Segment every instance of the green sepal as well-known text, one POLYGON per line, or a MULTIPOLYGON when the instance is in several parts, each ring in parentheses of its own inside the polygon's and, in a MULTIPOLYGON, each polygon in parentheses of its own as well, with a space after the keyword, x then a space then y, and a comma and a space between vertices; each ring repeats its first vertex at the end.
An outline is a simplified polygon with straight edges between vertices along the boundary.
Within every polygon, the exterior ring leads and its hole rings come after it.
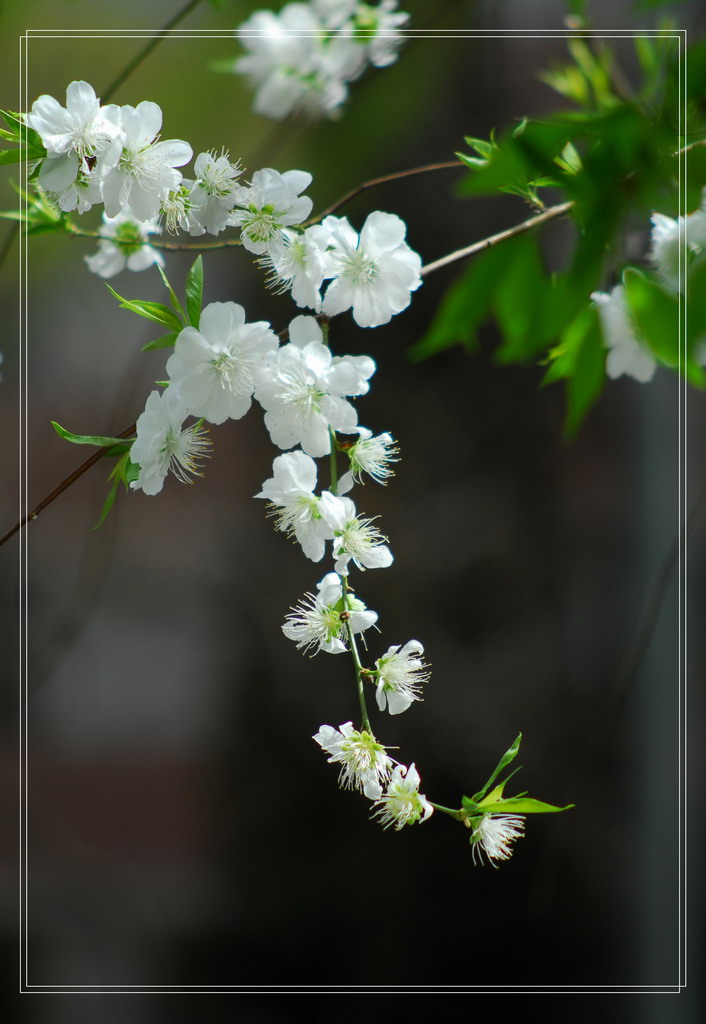
POLYGON ((169 293, 171 302, 174 310, 179 319, 182 324, 186 324, 186 317, 183 308, 163 270, 158 264, 157 266, 162 280, 169 293))
POLYGON ((514 760, 518 753, 522 738, 521 731, 511 746, 505 753, 500 760, 494 771, 484 786, 472 798, 473 802, 478 803, 482 800, 490 787, 504 768, 514 760))
POLYGON ((109 284, 105 285, 115 298, 119 300, 121 308, 127 309, 147 319, 161 324, 177 332, 182 331, 183 325, 172 310, 160 303, 138 300, 128 300, 119 295, 109 284))
POLYGON ((149 351, 169 347, 174 347, 178 334, 176 332, 164 335, 142 346, 141 351, 149 351))
MULTIPOLYGON (((70 432, 54 421, 50 422, 59 436, 63 439, 75 444, 91 445, 111 449, 115 447, 122 449, 131 446, 133 440, 102 436, 86 435, 77 435, 70 432)), ((106 454, 119 454, 108 451, 106 454)))
POLYGON ((187 276, 185 288, 186 294, 186 300, 189 323, 198 330, 203 298, 203 263, 202 256, 199 255, 190 269, 187 276))

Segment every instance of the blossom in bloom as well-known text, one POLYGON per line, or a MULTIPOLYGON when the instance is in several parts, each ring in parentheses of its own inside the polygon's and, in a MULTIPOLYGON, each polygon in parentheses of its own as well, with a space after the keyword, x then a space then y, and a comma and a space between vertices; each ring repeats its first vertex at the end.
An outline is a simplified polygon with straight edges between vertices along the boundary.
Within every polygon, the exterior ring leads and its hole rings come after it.
POLYGON ((409 20, 409 14, 397 11, 397 0, 383 0, 377 7, 364 3, 358 4, 355 11, 354 27, 358 39, 365 44, 365 54, 370 64, 377 67, 387 66, 396 61, 397 53, 403 37, 397 30, 409 20))
POLYGON ((378 800, 382 793, 382 786, 390 777, 393 761, 386 753, 385 747, 368 731, 356 731, 350 721, 336 729, 328 725, 322 725, 319 731, 313 738, 330 756, 327 762, 340 764, 339 784, 343 788, 355 789, 363 793, 368 799, 378 800))
POLYGON ((127 213, 120 213, 114 218, 110 218, 104 213, 101 234, 108 237, 101 238, 97 253, 83 257, 90 270, 104 278, 111 278, 126 267, 132 271, 141 271, 155 264, 162 267, 164 263, 162 255, 148 244, 149 235, 160 232, 155 221, 143 222, 137 221, 127 213))
POLYGON ((411 302, 411 293, 421 285, 421 259, 404 240, 407 226, 400 218, 394 215, 376 211, 368 216, 359 237, 346 218, 326 217, 321 225, 330 233, 329 251, 332 261, 332 268, 328 275, 334 278, 327 288, 321 308, 325 314, 333 316, 351 307, 354 319, 360 327, 375 327, 389 322, 392 316, 404 310, 411 302))
POLYGON ((376 697, 379 709, 384 712, 386 705, 391 715, 403 713, 414 700, 420 700, 421 685, 429 680, 429 667, 422 659, 424 652, 423 645, 414 639, 402 646, 398 645, 391 646, 383 657, 375 662, 377 682, 376 697))
POLYGON ((344 652, 348 625, 354 634, 362 632, 371 627, 378 619, 377 613, 370 610, 348 590, 344 603, 341 581, 336 573, 328 573, 317 585, 317 595, 307 593, 286 617, 282 630, 287 637, 295 642, 298 649, 310 650, 315 647, 314 654, 321 650, 334 654, 344 652))
POLYGON ((668 290, 675 293, 683 290, 688 268, 695 255, 700 255, 706 248, 706 212, 702 209, 686 217, 682 216, 676 219, 655 212, 652 216, 651 246, 649 257, 659 276, 668 290))
POLYGON ((103 198, 107 214, 114 217, 124 208, 130 210, 139 220, 146 221, 158 216, 162 201, 170 191, 177 189, 183 177, 177 169, 192 159, 192 146, 181 140, 158 141, 162 122, 162 111, 158 105, 149 101, 143 101, 136 107, 125 105, 119 108, 119 126, 124 134, 123 148, 117 165, 103 177, 103 198))
POLYGON ((406 825, 427 820, 433 812, 433 806, 419 790, 421 780, 413 762, 409 767, 399 764, 395 766, 385 792, 376 799, 376 815, 385 829, 393 825, 398 831, 406 825))
POLYGON ((322 300, 320 290, 330 264, 327 252, 328 232, 320 225, 315 225, 300 233, 286 229, 281 231, 281 245, 263 257, 262 261, 265 269, 270 271, 268 284, 278 295, 290 289, 293 301, 300 307, 308 307, 320 313, 322 300))
POLYGON ((137 420, 137 436, 130 450, 130 460, 140 467, 139 477, 130 484, 133 489, 142 489, 145 494, 153 495, 161 492, 166 475, 170 470, 182 483, 191 483, 189 475, 202 475, 198 468, 200 460, 208 456, 211 443, 204 430, 197 424, 182 430, 183 423, 188 413, 177 388, 168 387, 163 393, 153 391, 148 398, 144 411, 137 420))
POLYGON ((342 445, 350 461, 350 470, 342 476, 339 482, 339 493, 344 493, 352 487, 354 481, 361 482, 362 475, 366 474, 379 483, 385 485, 394 472, 390 467, 390 463, 398 462, 399 449, 395 441, 388 432, 373 437, 372 431, 364 427, 357 427, 356 431, 360 438, 354 443, 346 443, 342 445))
POLYGON ((293 113, 301 113, 310 117, 335 116, 348 94, 346 82, 360 73, 364 64, 363 46, 353 45, 351 38, 332 37, 327 29, 327 20, 311 5, 290 2, 278 14, 268 11, 257 11, 236 30, 240 41, 248 52, 234 63, 234 72, 244 75, 256 91, 254 112, 276 119, 281 119, 293 113))
POLYGON ((299 443, 304 451, 313 458, 329 454, 331 447, 330 428, 348 433, 356 427, 358 413, 345 397, 365 394, 369 390, 368 380, 375 370, 375 362, 367 356, 334 357, 324 343, 320 326, 313 317, 297 316, 289 326, 290 343, 280 348, 267 378, 256 389, 255 396, 266 411, 264 419, 272 440, 279 448, 287 449, 299 443))
POLYGON ((309 216, 313 204, 311 198, 300 195, 311 183, 313 177, 306 172, 295 170, 286 171, 282 174, 271 168, 265 168, 255 172, 250 186, 237 186, 233 210, 227 223, 241 228, 241 241, 245 248, 257 255, 275 251, 282 245, 283 230, 293 225, 298 225, 309 216))
POLYGON ((243 172, 238 163, 231 163, 225 151, 219 156, 212 152, 202 152, 196 159, 194 166, 196 177, 190 188, 189 228, 190 234, 196 236, 206 232, 216 235, 223 231, 227 225, 229 216, 234 204, 237 187, 237 177, 243 172))
POLYGON ((511 844, 524 834, 524 816, 485 814, 474 827, 470 838, 474 863, 477 855, 482 864, 484 853, 489 862, 495 866, 494 861, 509 859, 512 854, 511 844))
POLYGON ((643 383, 650 381, 656 369, 656 361, 647 347, 640 341, 627 304, 623 284, 614 287, 610 293, 594 292, 591 297, 598 310, 602 328, 604 343, 608 349, 606 364, 606 371, 611 380, 625 374, 643 383))
POLYGON ((348 564, 351 559, 360 570, 390 566, 394 557, 384 542, 388 539, 381 534, 373 524, 373 520, 357 516, 355 506, 351 498, 336 496, 325 490, 320 498, 320 513, 334 531, 333 553, 336 560, 335 568, 337 573, 345 575, 348 571, 348 564))
POLYGON ((166 364, 171 382, 179 387, 185 404, 191 413, 219 425, 228 418, 239 419, 249 410, 254 390, 277 349, 278 339, 267 322, 246 323, 244 308, 232 302, 216 302, 205 307, 201 314, 198 331, 195 327, 185 327, 176 339, 174 352, 166 364))
POLYGON ((191 223, 191 214, 192 202, 190 189, 194 182, 182 178, 176 187, 167 191, 162 197, 160 203, 160 216, 164 223, 168 232, 174 234, 180 229, 184 231, 189 230, 191 223))
POLYGON ((314 493, 317 483, 317 467, 313 459, 299 450, 276 457, 273 463, 273 477, 265 482, 262 491, 255 497, 268 499, 276 516, 276 527, 290 536, 294 536, 301 545, 305 556, 319 562, 325 553, 325 540, 333 538, 333 532, 319 512, 319 500, 314 493))
POLYGON ((66 89, 66 107, 62 107, 54 97, 42 94, 34 103, 26 119, 28 125, 38 133, 48 153, 40 168, 39 182, 44 189, 56 197, 61 209, 67 211, 77 209, 81 214, 101 199, 99 176, 116 163, 119 158, 123 136, 117 121, 118 107, 113 105, 102 107, 92 87, 84 81, 73 81, 66 89))

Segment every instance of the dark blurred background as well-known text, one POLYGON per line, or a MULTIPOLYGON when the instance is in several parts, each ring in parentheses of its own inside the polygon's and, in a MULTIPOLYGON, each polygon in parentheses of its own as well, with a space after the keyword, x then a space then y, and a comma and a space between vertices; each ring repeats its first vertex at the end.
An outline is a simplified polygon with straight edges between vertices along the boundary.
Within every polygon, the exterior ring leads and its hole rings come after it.
MULTIPOLYGON (((213 430, 214 453, 202 482, 183 488, 171 476, 159 498, 121 494, 106 526, 93 534, 110 466, 98 464, 30 526, 28 552, 27 981, 52 988, 146 986, 348 987, 404 986, 574 987, 585 994, 534 999, 526 1008, 550 1020, 593 1020, 597 1011, 636 1024, 701 1020, 703 798, 703 530, 691 540, 685 606, 673 575, 636 673, 625 675, 625 658, 680 525, 680 416, 688 421, 688 507, 703 488, 704 395, 690 390, 685 404, 676 377, 662 368, 647 387, 626 378, 610 383, 575 440, 563 439, 564 397, 557 385, 539 390, 542 368, 496 366, 494 326, 484 329, 478 355, 456 349, 418 366, 407 359, 459 267, 431 275, 408 310, 386 327, 361 332, 346 313, 331 326, 335 351, 372 354, 379 365, 370 395, 359 402, 359 422, 398 437, 404 459, 387 490, 369 484, 354 495, 360 511, 381 516, 396 558, 393 569, 358 578, 360 595, 380 613, 381 634, 370 639, 370 660, 415 636, 434 667, 423 702, 398 719, 376 719, 381 737, 418 765, 428 796, 449 806, 480 786, 520 729, 524 735, 518 788, 574 811, 531 819, 511 862, 474 869, 465 831, 440 815, 422 827, 387 833, 368 820, 368 802, 336 787, 336 772, 310 738, 320 725, 356 719, 356 699, 348 659, 304 658, 279 631, 286 612, 324 573, 273 529, 255 495, 270 472, 273 451, 258 411, 213 430), (688 929, 689 989, 680 996, 623 995, 596 1005, 590 989, 678 985, 686 964, 688 929), (680 621, 687 614, 688 709, 683 689, 680 621), (684 782, 689 793, 688 844, 682 842, 684 782)), ((165 40, 113 98, 117 103, 158 102, 164 110, 163 138, 185 138, 195 151, 226 146, 251 172, 261 166, 310 170, 315 211, 365 179, 452 156, 464 139, 562 105, 536 74, 565 53, 563 40, 520 31, 562 27, 562 2, 415 3, 408 4, 415 27, 519 30, 480 40, 447 35, 409 40, 396 65, 355 83, 340 123, 282 125, 253 117, 244 83, 208 70, 208 63, 239 52, 228 37, 165 40)), ((75 432, 113 434, 136 420, 155 379, 164 379, 164 353, 138 351, 156 332, 118 305, 82 262, 94 243, 41 235, 27 247, 29 506, 49 492, 87 453, 57 439, 51 418, 75 432)), ((247 1021, 352 1017, 364 1009, 335 997, 43 995, 17 997, 17 711, 18 542, 2 552, 3 769, 2 970, 10 1020, 60 1024, 184 1021, 216 1016, 247 1021)), ((374 208, 398 213, 425 263, 527 217, 520 199, 458 200, 458 172, 440 172, 370 191, 343 210, 357 228, 374 208)), ((18 107, 16 41, 25 28, 155 28, 167 22, 177 3, 44 2, 4 5, 3 106, 18 107)), ((68 81, 84 78, 102 91, 144 42, 93 36, 32 38, 28 50, 29 93, 64 97, 68 81)), ((2 268, 6 331, 0 413, 5 445, 2 531, 17 519, 17 247, 2 268)), ((206 256, 205 302, 233 300, 280 330, 296 312, 290 301, 265 293, 259 272, 238 249, 206 256)), ((655 15, 627 3, 589 3, 593 25, 605 29, 655 25, 655 15)), ((185 29, 232 28, 258 5, 223 1, 217 10, 203 2, 182 24, 185 29)), ((127 296, 163 300, 156 270, 111 280, 127 296)), ((555 224, 544 233, 546 259, 561 266, 573 243, 569 224, 555 224)), ((484 1021, 497 1016, 497 993, 446 1011, 484 1021)), ((705 25, 698 3, 673 7, 677 23, 698 37, 705 25)), ((192 257, 169 255, 166 273, 181 288, 192 257)), ((401 996, 378 996, 380 1013, 410 1012, 401 996)), ((618 41, 625 74, 634 74, 631 43, 618 41)), ((647 248, 647 223, 635 226, 637 251, 647 248)), ((8 168, 3 207, 14 205, 8 168)))

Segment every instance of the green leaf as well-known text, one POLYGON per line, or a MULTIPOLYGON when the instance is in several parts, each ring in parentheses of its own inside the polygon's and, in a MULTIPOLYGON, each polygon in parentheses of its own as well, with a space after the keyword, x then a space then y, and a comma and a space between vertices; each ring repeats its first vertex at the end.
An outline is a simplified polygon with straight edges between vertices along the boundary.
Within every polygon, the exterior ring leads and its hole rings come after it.
POLYGON ((504 364, 530 361, 545 348, 545 340, 537 333, 536 326, 546 306, 551 285, 545 273, 536 240, 527 234, 513 240, 511 249, 506 243, 504 249, 505 263, 498 277, 492 300, 493 311, 503 336, 503 340, 495 355, 497 362, 504 364))
POLYGON ((472 799, 475 802, 482 800, 490 787, 504 768, 514 760, 518 753, 522 738, 522 733, 519 733, 516 739, 500 760, 494 771, 482 789, 475 794, 472 799))
POLYGON ((552 362, 542 382, 547 384, 560 379, 567 379, 567 415, 564 428, 566 436, 573 436, 600 393, 605 381, 605 354, 597 311, 587 305, 568 326, 562 335, 559 343, 550 354, 552 362))
POLYGON ((108 494, 105 501, 99 518, 95 525, 91 528, 91 532, 97 531, 105 521, 114 504, 120 482, 118 478, 116 477, 108 494))
POLYGON ((151 302, 140 300, 127 300, 120 296, 111 286, 106 284, 109 291, 119 300, 121 308, 127 309, 147 319, 161 324, 178 333, 182 330, 183 325, 172 310, 160 303, 151 302))
POLYGON ((572 808, 576 805, 572 804, 561 807, 542 802, 525 796, 520 796, 497 801, 492 807, 483 805, 484 813, 501 814, 521 814, 561 812, 572 808))
POLYGON ((20 162, 26 159, 24 152, 19 149, 15 149, 11 150, 8 149, 4 150, 0 150, 0 166, 9 165, 20 162))
POLYGON ((163 282, 169 293, 171 302, 174 309, 182 324, 185 325, 186 320, 183 308, 175 293, 162 268, 158 264, 157 266, 163 282))
POLYGON ((74 444, 89 445, 110 448, 114 446, 119 446, 124 449, 126 445, 131 443, 129 439, 100 436, 86 435, 79 435, 71 433, 55 421, 51 421, 51 424, 57 433, 61 438, 74 444))
POLYGON ((186 281, 186 297, 189 322, 193 327, 198 328, 199 324, 203 298, 203 263, 202 256, 199 255, 189 271, 186 281))
POLYGON ((659 361, 670 367, 676 367, 679 363, 679 302, 676 296, 667 294, 658 283, 634 268, 627 268, 623 275, 626 298, 638 332, 659 361))
POLYGON ((142 346, 141 351, 150 351, 168 347, 173 347, 178 336, 178 333, 169 333, 142 346))

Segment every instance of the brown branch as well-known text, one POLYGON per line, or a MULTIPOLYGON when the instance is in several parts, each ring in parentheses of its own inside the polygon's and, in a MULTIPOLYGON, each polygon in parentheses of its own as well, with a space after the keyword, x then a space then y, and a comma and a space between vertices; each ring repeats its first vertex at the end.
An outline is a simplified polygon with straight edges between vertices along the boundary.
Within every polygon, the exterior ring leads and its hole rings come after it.
POLYGON ((464 165, 458 160, 441 162, 408 169, 400 172, 396 172, 367 181, 357 186, 345 194, 322 212, 311 218, 301 226, 306 226, 317 223, 327 216, 331 214, 368 189, 384 184, 419 174, 449 169, 463 169, 464 165))
MULTIPOLYGON (((101 448, 92 455, 58 485, 14 526, 0 538, 0 547, 30 521, 37 519, 40 513, 61 494, 106 454, 106 448, 101 448)), ((136 423, 116 435, 117 438, 127 438, 136 431, 136 423)))
POLYGON ((519 224, 466 247, 451 253, 423 267, 421 272, 424 276, 457 261, 463 259, 490 248, 502 242, 518 236, 566 213, 574 206, 573 201, 569 201, 551 207, 539 214, 519 224))

